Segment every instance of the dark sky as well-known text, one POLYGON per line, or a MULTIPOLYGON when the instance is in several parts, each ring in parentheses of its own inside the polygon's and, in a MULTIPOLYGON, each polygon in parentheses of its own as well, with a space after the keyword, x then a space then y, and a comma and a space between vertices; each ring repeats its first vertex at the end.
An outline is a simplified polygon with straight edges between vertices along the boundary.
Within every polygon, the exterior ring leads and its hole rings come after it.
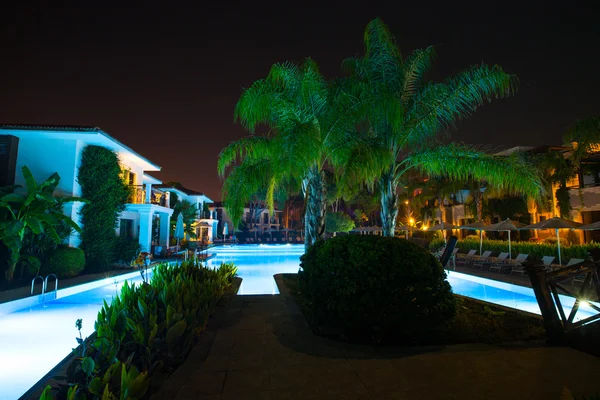
POLYGON ((460 123, 452 138, 469 143, 500 145, 560 144, 563 132, 577 119, 600 114, 600 7, 571 2, 527 1, 477 2, 430 1, 342 2, 245 2, 203 5, 203 1, 142 2, 126 1, 28 2, 2 9, 0 30, 0 123, 78 124, 98 126, 164 168, 158 178, 177 181, 219 200, 221 184, 216 172, 217 153, 230 142, 246 134, 240 126, 233 123, 233 108, 242 88, 263 77, 274 62, 314 57, 327 77, 338 75, 342 59, 362 52, 362 34, 367 22, 378 15, 390 26, 403 52, 433 44, 437 46, 438 55, 432 76, 444 77, 474 63, 501 64, 507 72, 518 74, 522 86, 515 97, 487 105, 467 121, 460 123))

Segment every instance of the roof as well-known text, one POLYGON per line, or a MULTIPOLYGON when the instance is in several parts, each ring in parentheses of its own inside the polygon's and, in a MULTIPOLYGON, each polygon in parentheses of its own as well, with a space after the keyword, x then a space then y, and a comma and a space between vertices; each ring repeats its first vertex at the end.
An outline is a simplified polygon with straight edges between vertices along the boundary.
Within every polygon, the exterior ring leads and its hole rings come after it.
POLYGON ((180 192, 186 195, 191 196, 204 196, 208 201, 212 203, 212 200, 207 197, 204 193, 191 189, 183 187, 184 186, 176 187, 171 186, 163 184, 161 185, 155 185, 155 187, 163 189, 169 189, 180 192))
POLYGON ((158 170, 161 170, 160 166, 152 162, 129 147, 116 139, 98 127, 73 125, 47 125, 25 124, 0 124, 0 130, 15 130, 48 131, 82 133, 96 133, 105 137, 153 166, 158 170))

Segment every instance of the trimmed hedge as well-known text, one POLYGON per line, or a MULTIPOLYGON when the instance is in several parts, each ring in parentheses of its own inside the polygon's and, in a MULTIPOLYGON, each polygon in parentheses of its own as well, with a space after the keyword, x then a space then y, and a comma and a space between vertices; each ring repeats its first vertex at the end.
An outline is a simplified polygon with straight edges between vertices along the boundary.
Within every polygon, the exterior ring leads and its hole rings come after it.
MULTIPOLYGON (((69 367, 66 375, 67 385, 60 385, 53 390, 49 385, 43 392, 41 400, 59 399, 78 400, 115 400, 120 399, 137 400, 147 398, 178 365, 183 362, 199 335, 204 329, 219 299, 231 285, 237 269, 231 264, 223 264, 217 269, 206 268, 194 261, 187 261, 174 267, 164 262, 155 268, 150 284, 124 285, 119 296, 108 306, 105 302, 95 322, 96 336, 89 343, 78 337, 80 355, 69 367)), ((82 321, 78 319, 76 325, 80 330, 82 321)))
POLYGON ((377 342, 398 341, 400 337, 410 341, 418 341, 420 335, 428 332, 452 319, 455 314, 455 300, 443 269, 440 264, 429 251, 404 239, 371 235, 351 235, 336 237, 314 244, 301 259, 301 269, 299 273, 299 290, 318 326, 330 327, 338 332, 341 337, 360 342, 377 342))
POLYGON ((40 271, 41 275, 46 275, 52 273, 56 274, 58 278, 67 278, 77 276, 84 270, 85 264, 85 256, 83 251, 79 248, 64 246, 59 246, 50 254, 47 265, 42 267, 40 271))
MULTIPOLYGON (((558 246, 555 244, 523 242, 511 242, 511 251, 514 257, 520 253, 537 257, 550 256, 554 256, 558 259, 558 246)), ((580 245, 575 245, 563 246, 561 241, 561 256, 563 263, 572 258, 588 258, 588 252, 595 250, 600 250, 600 243, 591 243, 580 245)), ((483 250, 491 250, 493 255, 497 255, 501 252, 508 252, 508 242, 499 240, 489 240, 483 239, 483 250)), ((455 246, 460 249, 460 253, 465 253, 471 250, 475 250, 479 251, 479 240, 459 240, 455 246)), ((435 240, 430 243, 430 250, 436 250, 444 246, 443 240, 435 240)))

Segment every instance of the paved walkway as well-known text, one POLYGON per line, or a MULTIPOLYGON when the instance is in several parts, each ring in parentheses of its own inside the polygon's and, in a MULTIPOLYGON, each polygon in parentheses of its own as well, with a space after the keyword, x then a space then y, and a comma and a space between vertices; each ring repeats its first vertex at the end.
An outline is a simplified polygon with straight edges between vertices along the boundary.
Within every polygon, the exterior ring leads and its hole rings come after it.
POLYGON ((194 349, 186 361, 164 384, 152 400, 221 399, 512 399, 570 399, 600 393, 600 359, 568 348, 526 347, 512 346, 503 348, 484 345, 464 345, 443 347, 411 348, 380 348, 348 345, 313 336, 292 298, 282 289, 283 294, 276 296, 235 296, 229 307, 216 322, 212 321, 206 336, 194 349))

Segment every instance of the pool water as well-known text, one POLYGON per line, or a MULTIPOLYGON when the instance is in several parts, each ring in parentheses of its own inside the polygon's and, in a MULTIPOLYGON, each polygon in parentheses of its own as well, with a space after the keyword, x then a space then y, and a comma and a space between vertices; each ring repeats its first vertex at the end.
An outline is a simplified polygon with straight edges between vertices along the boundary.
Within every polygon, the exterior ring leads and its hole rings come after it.
MULTIPOLYGON (((78 290, 66 289, 64 297, 35 306, 3 313, 2 308, 7 305, 0 304, 0 400, 16 400, 76 347, 76 319, 83 319, 82 335, 89 336, 94 330, 94 322, 104 300, 110 303, 124 282, 114 283, 109 279, 100 286, 74 294, 78 290)), ((206 263, 215 268, 223 262, 233 262, 238 268, 238 275, 243 279, 239 295, 264 294, 279 294, 272 275, 279 273, 296 273, 299 268, 299 259, 305 250, 303 245, 282 244, 278 245, 255 245, 223 246, 210 249, 216 255, 206 263)), ((505 306, 539 314, 539 309, 532 289, 451 271, 448 275, 448 279, 455 293, 505 306)), ((582 319, 595 313, 589 306, 582 306, 577 314, 576 320, 582 319)), ((562 295, 565 312, 569 312, 575 300, 562 295)), ((141 282, 139 275, 132 274, 131 282, 141 282)))
POLYGON ((232 262, 238 267, 238 275, 243 279, 238 294, 242 295, 263 294, 279 294, 273 275, 281 273, 297 273, 299 268, 299 258, 304 252, 304 245, 293 244, 275 245, 261 245, 222 246, 210 249, 210 254, 215 252, 216 256, 208 261, 208 265, 214 267, 218 266, 223 262, 232 262))

